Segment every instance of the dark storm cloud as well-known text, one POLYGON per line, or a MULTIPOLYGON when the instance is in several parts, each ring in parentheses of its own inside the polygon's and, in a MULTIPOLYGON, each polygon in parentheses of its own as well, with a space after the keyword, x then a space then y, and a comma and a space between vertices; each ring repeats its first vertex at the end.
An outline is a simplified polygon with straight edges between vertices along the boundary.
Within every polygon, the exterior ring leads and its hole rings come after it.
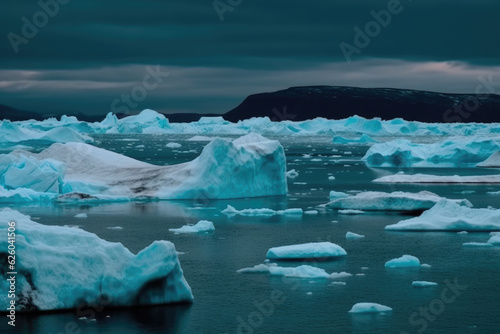
POLYGON ((211 0, 180 1, 146 0, 122 1, 70 0, 25 44, 19 44, 17 55, 7 36, 12 33, 22 36, 23 16, 32 22, 34 14, 42 9, 36 1, 8 1, 0 3, 0 103, 46 112, 69 110, 101 113, 107 111, 114 98, 128 92, 143 79, 146 66, 160 65, 172 74, 138 106, 170 111, 223 112, 233 107, 248 94, 296 85, 316 84, 407 87, 443 91, 473 91, 478 74, 495 72, 500 61, 500 37, 496 32, 500 4, 496 1, 400 1, 401 11, 357 54, 352 55, 353 63, 347 63, 339 46, 342 42, 354 45, 355 27, 363 28, 373 18, 369 11, 385 10, 389 1, 370 0, 358 1, 282 1, 244 0, 231 11, 224 12, 222 23, 211 0))

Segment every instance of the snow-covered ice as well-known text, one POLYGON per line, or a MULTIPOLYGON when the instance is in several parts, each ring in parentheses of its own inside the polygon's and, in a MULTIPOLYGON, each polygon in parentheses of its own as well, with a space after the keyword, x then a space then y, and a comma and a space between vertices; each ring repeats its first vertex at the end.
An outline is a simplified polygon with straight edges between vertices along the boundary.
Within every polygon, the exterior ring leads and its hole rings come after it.
POLYGON ((390 260, 385 263, 385 267, 390 268, 399 268, 416 267, 420 267, 420 261, 417 257, 410 255, 402 255, 404 256, 390 260))
POLYGON ((346 239, 360 239, 365 237, 366 236, 362 235, 351 232, 348 231, 345 236, 346 239))
POLYGON ((360 302, 362 303, 358 303, 354 304, 349 312, 350 313, 377 313, 390 312, 393 310, 390 307, 376 303, 366 302, 360 302))
POLYGON ((205 147, 199 157, 190 162, 177 165, 165 166, 153 165, 83 143, 54 144, 38 154, 18 150, 5 155, 0 155, 0 184, 7 189, 29 188, 38 192, 61 194, 76 192, 98 197, 102 196, 134 198, 179 199, 206 198, 214 199, 252 197, 287 194, 286 169, 286 162, 283 148, 278 141, 267 139, 257 134, 250 134, 231 141, 217 137, 205 147))
MULTIPOLYGON (((382 192, 371 191, 359 193, 354 196, 350 196, 336 199, 326 204, 326 207, 337 210, 344 210, 349 209, 367 211, 417 211, 429 209, 443 198, 433 193, 426 191, 422 191, 417 193, 399 192, 386 193, 382 192)), ((468 200, 464 199, 458 200, 450 200, 462 205, 470 207, 473 205, 468 200)))
POLYGON ((424 212, 421 216, 413 218, 407 220, 403 220, 396 224, 385 226, 386 230, 426 231, 427 230, 442 231, 446 230, 453 231, 483 231, 500 230, 500 209, 491 209, 479 208, 475 209, 462 206, 450 201, 443 200, 430 209, 424 212))
POLYGON ((500 167, 500 151, 496 151, 498 152, 495 152, 489 157, 484 161, 477 164, 477 167, 500 167))
POLYGON ((413 281, 412 284, 413 287, 428 287, 437 286, 438 284, 438 283, 427 281, 413 281))
POLYGON ((329 242, 315 242, 313 243, 309 243, 275 247, 269 249, 266 256, 269 259, 301 259, 324 258, 335 257, 347 255, 346 251, 339 245, 329 242))
MULTIPOLYGON (((156 241, 135 255, 120 243, 107 242, 94 234, 77 228, 42 225, 32 221, 29 217, 10 209, 3 209, 0 213, 0 230, 2 235, 7 235, 8 222, 16 221, 16 275, 17 311, 42 311, 74 308, 80 303, 84 302, 89 305, 98 301, 105 294, 110 306, 125 306, 152 305, 194 300, 191 290, 183 275, 174 245, 167 241, 156 241)), ((0 295, 0 308, 6 309, 10 301, 6 293, 0 295)), ((1 280, 0 287, 3 292, 8 290, 8 280, 1 280)), ((7 250, 7 237, 0 239, 0 247, 7 250)))
POLYGON ((495 152, 500 150, 500 137, 453 137, 440 142, 427 144, 417 144, 405 139, 399 139, 388 142, 375 144, 369 149, 363 158, 367 165, 373 167, 449 167, 474 164, 482 162, 495 152))
POLYGON ((500 183, 500 174, 488 175, 473 175, 465 176, 453 175, 449 176, 445 175, 413 174, 405 174, 401 172, 396 174, 382 177, 376 179, 372 182, 379 183, 444 183, 475 184, 488 183, 486 184, 500 183))
POLYGON ((230 205, 221 212, 229 216, 239 215, 244 216, 261 216, 268 217, 276 215, 303 215, 303 210, 299 208, 293 208, 282 210, 274 210, 267 208, 246 209, 240 210, 236 209, 230 205))
POLYGON ((180 228, 177 228, 169 229, 169 231, 177 233, 200 233, 213 231, 216 229, 211 221, 204 220, 200 220, 199 222, 194 225, 185 225, 180 228))

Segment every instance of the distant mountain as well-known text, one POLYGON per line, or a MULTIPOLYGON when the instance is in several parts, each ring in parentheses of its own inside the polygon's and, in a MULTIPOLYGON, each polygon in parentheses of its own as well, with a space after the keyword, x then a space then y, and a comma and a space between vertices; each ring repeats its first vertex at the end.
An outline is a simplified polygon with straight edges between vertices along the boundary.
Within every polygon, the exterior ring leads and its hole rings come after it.
POLYGON ((7 119, 13 121, 18 121, 32 119, 39 120, 43 120, 43 116, 42 115, 37 113, 18 110, 4 105, 0 105, 0 120, 7 119))
POLYGON ((331 119, 340 119, 355 115, 370 118, 378 117, 385 119, 401 118, 411 121, 436 122, 500 122, 500 95, 451 94, 402 89, 380 88, 364 88, 333 86, 305 86, 303 87, 294 87, 274 92, 250 95, 237 107, 223 115, 224 119, 233 122, 254 117, 262 117, 266 116, 275 121, 286 120, 300 121, 320 117, 331 119))

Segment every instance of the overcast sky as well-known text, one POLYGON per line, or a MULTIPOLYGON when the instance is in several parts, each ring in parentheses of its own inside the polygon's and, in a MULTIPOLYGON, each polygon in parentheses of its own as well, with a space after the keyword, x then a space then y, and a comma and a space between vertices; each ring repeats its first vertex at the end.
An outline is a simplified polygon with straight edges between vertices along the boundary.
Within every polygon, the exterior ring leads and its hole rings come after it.
POLYGON ((4 0, 0 5, 0 103, 21 109, 46 113, 77 112, 104 114, 110 111, 134 111, 149 108, 168 113, 176 112, 223 113, 238 105, 247 95, 304 85, 344 85, 364 87, 395 87, 447 92, 473 93, 478 83, 478 77, 492 75, 494 81, 500 81, 500 36, 498 32, 499 0, 407 0, 403 1, 355 0, 223 0, 216 2, 206 0, 59 0, 57 9, 54 5, 56 0, 40 0, 47 5, 45 11, 38 1, 4 0), (355 41, 357 26, 364 34, 368 23, 369 42, 360 37, 355 41), (380 14, 381 23, 369 23, 375 20, 372 10, 380 14), (350 63, 344 56, 349 49, 350 63))

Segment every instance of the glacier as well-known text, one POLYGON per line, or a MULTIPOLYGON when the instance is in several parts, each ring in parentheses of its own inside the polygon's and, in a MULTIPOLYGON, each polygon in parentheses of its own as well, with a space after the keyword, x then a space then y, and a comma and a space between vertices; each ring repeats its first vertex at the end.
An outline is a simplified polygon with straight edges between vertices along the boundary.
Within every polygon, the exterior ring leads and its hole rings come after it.
MULTIPOLYGON (((44 194, 66 195, 72 193, 81 194, 99 199, 108 200, 128 198, 135 199, 194 199, 199 198, 208 199, 239 198, 278 195, 287 194, 286 163, 283 147, 278 141, 265 138, 257 134, 249 134, 231 141, 226 139, 216 138, 207 144, 199 156, 191 162, 168 166, 159 166, 146 163, 84 143, 56 143, 39 153, 16 150, 8 154, 0 155, 0 185, 8 190, 29 189, 44 194)), ((72 199, 79 199, 76 194, 72 199)))
MULTIPOLYGON (((354 196, 350 196, 336 199, 324 205, 328 208, 336 210, 351 210, 374 211, 421 211, 429 209, 444 198, 431 192, 423 191, 417 193, 399 192, 386 193, 384 192, 371 191, 358 193, 354 196)), ((462 205, 472 207, 472 205, 467 199, 459 199, 455 200, 450 200, 462 205)))
POLYGON ((442 200, 430 209, 424 212, 421 216, 401 221, 396 224, 386 226, 385 230, 408 231, 491 231, 500 230, 500 209, 491 209, 479 208, 475 209, 464 206, 461 206, 456 203, 446 200, 442 200))
POLYGON ((269 249, 266 256, 269 259, 281 260, 302 259, 327 258, 343 256, 347 255, 346 251, 339 245, 329 242, 314 242, 312 243, 308 243, 285 246, 275 247, 269 249))
POLYGON ((475 165, 483 161, 500 149, 500 137, 472 137, 469 136, 465 137, 453 137, 436 143, 420 144, 414 143, 407 139, 399 139, 388 142, 373 144, 362 159, 369 167, 450 167, 475 165))
MULTIPOLYGON (((126 306, 153 305, 181 302, 192 302, 193 296, 190 287, 184 277, 174 245, 167 241, 156 241, 137 254, 132 253, 120 243, 107 242, 96 235, 77 228, 43 225, 32 221, 30 217, 7 208, 0 211, 1 249, 7 250, 7 236, 8 222, 16 222, 16 310, 22 312, 30 312, 71 309, 105 301, 107 306, 121 307, 126 306)), ((6 292, 0 295, 0 307, 5 310, 10 303, 6 292)), ((1 291, 8 291, 8 280, 1 280, 0 285, 1 291)), ((6 263, 8 254, 4 252, 2 256, 6 263)))

